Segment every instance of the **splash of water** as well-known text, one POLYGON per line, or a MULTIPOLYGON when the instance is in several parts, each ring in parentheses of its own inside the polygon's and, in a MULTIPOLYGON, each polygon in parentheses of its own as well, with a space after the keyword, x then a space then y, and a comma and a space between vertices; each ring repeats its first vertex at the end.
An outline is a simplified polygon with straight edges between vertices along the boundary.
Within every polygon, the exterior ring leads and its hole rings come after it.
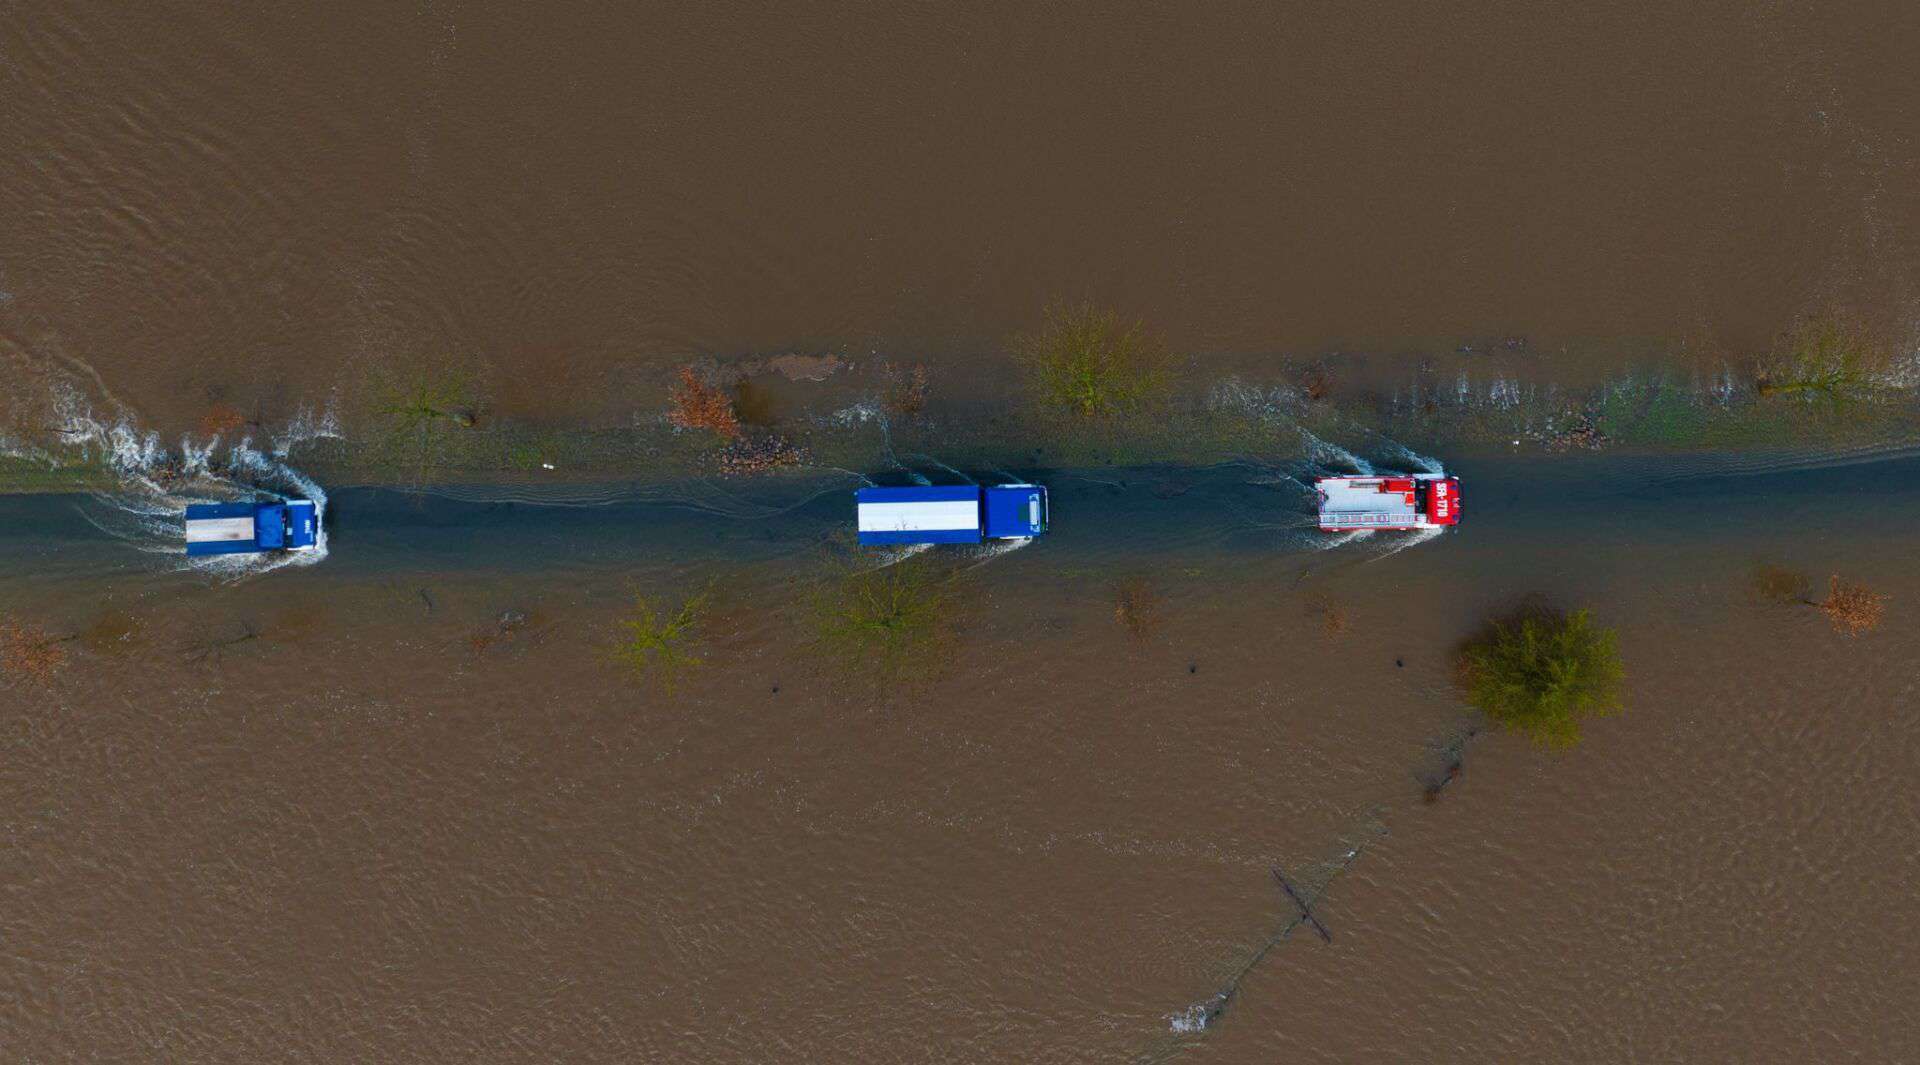
POLYGON ((1374 472, 1372 465, 1351 451, 1322 439, 1303 427, 1299 427, 1308 460, 1311 464, 1325 468, 1350 470, 1364 476, 1371 476, 1374 472))
POLYGON ((904 562, 931 549, 931 544, 922 543, 872 549, 875 561, 862 572, 872 572, 904 562))
POLYGON ((1439 459, 1421 454, 1390 438, 1382 436, 1380 439, 1381 447, 1409 465, 1418 472, 1436 475, 1445 475, 1444 467, 1439 459))
POLYGON ((1306 407, 1305 395, 1298 389, 1285 386, 1263 388, 1245 383, 1237 378, 1229 377, 1215 384, 1210 390, 1206 399, 1207 409, 1269 422, 1290 420, 1300 415, 1306 407))
POLYGON ((991 542, 971 549, 977 559, 967 566, 962 572, 980 567, 1028 546, 1034 542, 1034 538, 1024 537, 991 542))
POLYGON ((1374 536, 1377 530, 1371 529, 1355 529, 1342 533, 1328 536, 1321 540, 1318 545, 1319 550, 1332 550, 1370 539, 1374 536))
POLYGON ((916 453, 907 457, 927 462, 951 474, 967 484, 971 485, 976 483, 972 478, 949 465, 939 460, 927 455, 916 453))
POLYGON ((1366 559, 1367 563, 1377 562, 1407 549, 1427 543, 1443 535, 1446 530, 1446 526, 1428 526, 1392 537, 1381 551, 1372 558, 1366 559))
POLYGON ((1175 1013, 1168 1015, 1169 1029, 1176 1034, 1194 1034, 1202 1032, 1224 1011, 1230 996, 1228 992, 1221 992, 1195 1003, 1175 1013))
POLYGON ((200 442, 184 436, 175 450, 164 445, 157 431, 142 430, 126 411, 103 420, 76 391, 59 387, 54 396, 60 448, 105 467, 114 477, 115 487, 92 493, 102 512, 86 518, 97 527, 149 553, 177 557, 181 566, 234 580, 288 566, 314 566, 327 557, 326 493, 314 480, 286 461, 293 448, 308 441, 342 435, 331 409, 321 414, 302 408, 288 424, 272 434, 264 452, 247 436, 223 449, 218 435, 200 442), (318 525, 315 545, 308 551, 190 557, 185 554, 185 511, 189 504, 257 498, 262 495, 313 501, 318 525))

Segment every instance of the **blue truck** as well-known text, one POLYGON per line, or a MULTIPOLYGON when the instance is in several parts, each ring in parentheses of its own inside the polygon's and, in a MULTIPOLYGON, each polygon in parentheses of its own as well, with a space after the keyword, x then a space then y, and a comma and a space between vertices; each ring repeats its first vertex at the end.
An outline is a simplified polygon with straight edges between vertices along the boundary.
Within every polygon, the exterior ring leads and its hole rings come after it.
POLYGON ((315 503, 305 500, 188 504, 185 515, 187 556, 196 556, 312 550, 317 543, 319 518, 315 503))
POLYGON ((1035 538, 1046 532, 1049 516, 1047 491, 1042 485, 1011 484, 987 487, 969 486, 870 487, 856 490, 858 542, 863 545, 940 544, 977 544, 990 540, 1014 540, 1035 538))

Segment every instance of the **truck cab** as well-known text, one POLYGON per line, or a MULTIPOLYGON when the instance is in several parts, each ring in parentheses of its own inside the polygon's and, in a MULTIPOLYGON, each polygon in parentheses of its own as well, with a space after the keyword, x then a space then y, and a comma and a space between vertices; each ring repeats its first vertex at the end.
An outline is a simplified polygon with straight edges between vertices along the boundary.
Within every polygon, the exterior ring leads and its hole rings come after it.
POLYGON ((188 504, 185 515, 186 554, 194 556, 312 550, 318 541, 319 523, 317 505, 305 500, 188 504))

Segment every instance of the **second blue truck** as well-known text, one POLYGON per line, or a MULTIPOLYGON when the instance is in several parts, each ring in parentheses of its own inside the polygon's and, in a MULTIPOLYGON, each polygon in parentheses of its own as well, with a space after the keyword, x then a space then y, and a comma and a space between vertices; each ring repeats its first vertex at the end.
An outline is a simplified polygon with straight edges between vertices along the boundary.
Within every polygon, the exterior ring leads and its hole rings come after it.
POLYGON ((976 544, 988 541, 1032 539, 1045 533, 1049 519, 1047 490, 1033 483, 990 486, 959 486, 873 487, 859 489, 856 494, 858 541, 861 545, 976 544))

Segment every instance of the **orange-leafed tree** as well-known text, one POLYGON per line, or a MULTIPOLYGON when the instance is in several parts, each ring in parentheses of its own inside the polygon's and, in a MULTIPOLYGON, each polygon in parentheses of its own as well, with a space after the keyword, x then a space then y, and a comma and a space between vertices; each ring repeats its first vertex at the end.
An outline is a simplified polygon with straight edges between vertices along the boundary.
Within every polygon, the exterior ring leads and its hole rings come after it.
POLYGON ((1858 636, 1877 627, 1884 614, 1886 597, 1862 585, 1842 580, 1837 574, 1830 578, 1829 596, 1815 605, 1825 614, 1836 630, 1850 636, 1858 636))
POLYGON ((737 439, 741 433, 741 424, 731 399, 726 392, 703 381, 692 365, 679 370, 678 381, 670 390, 669 423, 683 429, 707 429, 728 440, 737 439))
POLYGON ((67 653, 60 640, 39 627, 0 617, 0 682, 25 682, 45 684, 67 665, 67 653))

